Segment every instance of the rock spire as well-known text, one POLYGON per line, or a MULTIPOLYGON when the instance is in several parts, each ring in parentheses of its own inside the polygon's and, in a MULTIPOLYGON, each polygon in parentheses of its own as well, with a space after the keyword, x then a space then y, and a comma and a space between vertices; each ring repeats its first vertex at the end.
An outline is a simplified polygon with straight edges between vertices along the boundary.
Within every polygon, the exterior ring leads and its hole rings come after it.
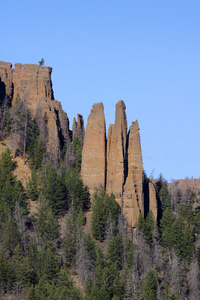
POLYGON ((124 186, 123 201, 123 211, 126 217, 128 223, 133 227, 136 223, 141 212, 144 216, 144 210, 143 187, 143 168, 142 155, 140 142, 140 138, 138 122, 137 119, 130 127, 128 138, 128 173, 126 181, 124 186))
POLYGON ((138 121, 133 122, 127 135, 127 131, 126 106, 121 99, 116 105, 115 124, 110 125, 108 132, 107 143, 106 140, 106 134, 104 112, 102 103, 94 104, 89 117, 85 134, 83 150, 81 174, 84 184, 88 186, 89 192, 93 195, 95 188, 100 188, 101 185, 105 187, 108 193, 114 193, 116 200, 119 203, 126 218, 126 221, 129 227, 135 227, 140 213, 144 215, 151 209, 156 217, 156 200, 154 186, 148 181, 147 191, 149 195, 145 195, 146 208, 144 204, 144 198, 143 167, 141 147, 138 121))
POLYGON ((106 189, 109 194, 114 191, 117 202, 122 206, 122 197, 124 180, 125 168, 126 147, 127 139, 127 122, 125 109, 126 109, 125 103, 121 100, 116 104, 115 123, 116 124, 110 125, 108 133, 107 150, 107 176, 106 189))
POLYGON ((83 147, 82 156, 82 163, 81 172, 83 181, 85 185, 87 185, 91 195, 93 195, 95 189, 101 186, 105 186, 106 166, 106 134, 105 123, 104 110, 103 103, 97 103, 93 105, 93 106, 90 114, 88 118, 83 147))

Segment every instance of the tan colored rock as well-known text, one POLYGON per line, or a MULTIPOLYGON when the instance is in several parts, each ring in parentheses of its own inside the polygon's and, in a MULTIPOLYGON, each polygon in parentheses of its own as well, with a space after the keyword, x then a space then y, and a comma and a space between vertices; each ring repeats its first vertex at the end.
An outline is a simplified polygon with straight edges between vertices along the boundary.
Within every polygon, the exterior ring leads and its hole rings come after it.
POLYGON ((157 214, 158 208, 157 204, 156 193, 155 188, 153 183, 149 180, 149 211, 150 209, 153 213, 155 220, 157 220, 157 214))
POLYGON ((135 228, 140 213, 144 214, 144 210, 143 187, 143 166, 140 140, 139 127, 137 121, 132 123, 130 127, 128 138, 128 175, 124 186, 123 201, 123 211, 127 221, 128 225, 135 228))
POLYGON ((84 128, 84 123, 83 116, 81 114, 77 114, 77 122, 75 118, 74 117, 72 130, 73 136, 72 140, 74 141, 76 137, 77 138, 81 141, 82 146, 83 145, 85 129, 84 128))
POLYGON ((108 133, 107 148, 107 178, 106 189, 109 194, 113 192, 115 196, 117 202, 122 206, 122 197, 124 180, 125 168, 126 145, 127 141, 127 122, 125 109, 127 108, 124 103, 121 99, 116 105, 115 120, 115 124, 110 125, 108 133))
POLYGON ((105 186, 106 161, 105 152, 106 154, 106 132, 105 123, 104 110, 103 103, 97 103, 93 105, 93 106, 90 114, 88 118, 83 147, 82 158, 82 162, 81 173, 83 182, 88 188, 92 197, 96 188, 100 188, 101 185, 105 186))
POLYGON ((15 64, 15 69, 12 69, 12 65, 9 63, 0 62, 0 93, 3 94, 3 87, 6 93, 12 97, 12 103, 16 98, 18 94, 23 101, 24 101, 33 114, 38 120, 38 122, 42 124, 41 128, 45 126, 47 138, 44 139, 47 145, 47 149, 55 161, 60 157, 60 150, 66 141, 71 141, 71 133, 69 129, 69 121, 66 113, 62 109, 61 102, 54 100, 51 77, 52 68, 39 66, 35 64, 15 64))
POLYGON ((19 93, 21 99, 26 102, 30 110, 35 114, 38 102, 38 100, 43 100, 45 103, 45 100, 54 100, 52 86, 51 77, 52 67, 42 67, 35 64, 24 64, 16 63, 13 72, 14 95, 13 97, 14 101, 19 93))

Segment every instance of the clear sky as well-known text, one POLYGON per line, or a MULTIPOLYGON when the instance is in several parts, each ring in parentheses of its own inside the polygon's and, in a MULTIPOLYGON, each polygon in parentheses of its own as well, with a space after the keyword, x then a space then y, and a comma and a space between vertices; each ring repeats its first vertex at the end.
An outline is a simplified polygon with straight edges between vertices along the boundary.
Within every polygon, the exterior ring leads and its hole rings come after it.
POLYGON ((140 129, 144 168, 147 174, 153 173, 156 178, 161 172, 167 180, 189 177, 200 178, 200 136, 199 132, 200 124, 200 0, 194 0, 69 0, 59 0, 55 1, 37 0, 32 1, 18 0, 6 1, 0 0, 0 60, 14 63, 36 63, 44 57, 46 66, 53 67, 52 79, 55 99, 60 101, 70 120, 70 127, 77 113, 84 114, 85 125, 93 103, 103 102, 108 130, 109 123, 114 123, 115 111, 115 104, 122 98, 126 102, 128 124, 138 118, 140 129))

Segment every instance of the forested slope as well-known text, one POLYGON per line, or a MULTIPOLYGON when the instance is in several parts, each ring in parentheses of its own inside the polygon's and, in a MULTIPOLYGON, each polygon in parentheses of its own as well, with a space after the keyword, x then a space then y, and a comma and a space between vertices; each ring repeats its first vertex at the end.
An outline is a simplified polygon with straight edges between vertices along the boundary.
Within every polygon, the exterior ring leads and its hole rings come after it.
MULTIPOLYGON (((45 134, 40 130, 36 119, 32 118, 31 113, 24 108, 19 98, 11 110, 8 106, 1 113, 1 144, 11 146, 1 154, 0 163, 0 286, 2 299, 24 299, 28 300, 49 299, 80 299, 93 300, 115 299, 199 299, 200 229, 200 208, 195 192, 188 189, 183 191, 176 186, 168 189, 166 181, 161 174, 155 184, 156 192, 160 210, 156 221, 150 210, 145 220, 141 214, 138 220, 137 229, 133 232, 126 225, 126 221, 113 194, 108 195, 103 188, 96 191, 93 199, 90 199, 87 189, 83 184, 80 176, 81 156, 81 142, 76 138, 73 143, 66 142, 59 161, 55 161, 53 156, 45 147, 45 134), (12 157, 13 149, 15 154, 27 166, 31 169, 30 177, 25 188, 16 176, 16 166, 12 157), (89 232, 85 230, 85 216, 91 210, 91 222, 89 232), (30 201, 35 204, 35 210, 30 209, 30 201), (14 135, 15 139, 10 143, 14 135)), ((148 179, 144 176, 144 182, 148 179)))

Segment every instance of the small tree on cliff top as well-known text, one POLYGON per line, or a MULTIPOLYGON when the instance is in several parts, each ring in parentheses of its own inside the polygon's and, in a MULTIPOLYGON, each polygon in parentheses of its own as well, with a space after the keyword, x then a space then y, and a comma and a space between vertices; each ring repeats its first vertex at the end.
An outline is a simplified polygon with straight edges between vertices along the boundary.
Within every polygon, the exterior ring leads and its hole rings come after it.
POLYGON ((41 61, 38 62, 39 66, 44 66, 45 61, 44 60, 42 57, 41 61))

